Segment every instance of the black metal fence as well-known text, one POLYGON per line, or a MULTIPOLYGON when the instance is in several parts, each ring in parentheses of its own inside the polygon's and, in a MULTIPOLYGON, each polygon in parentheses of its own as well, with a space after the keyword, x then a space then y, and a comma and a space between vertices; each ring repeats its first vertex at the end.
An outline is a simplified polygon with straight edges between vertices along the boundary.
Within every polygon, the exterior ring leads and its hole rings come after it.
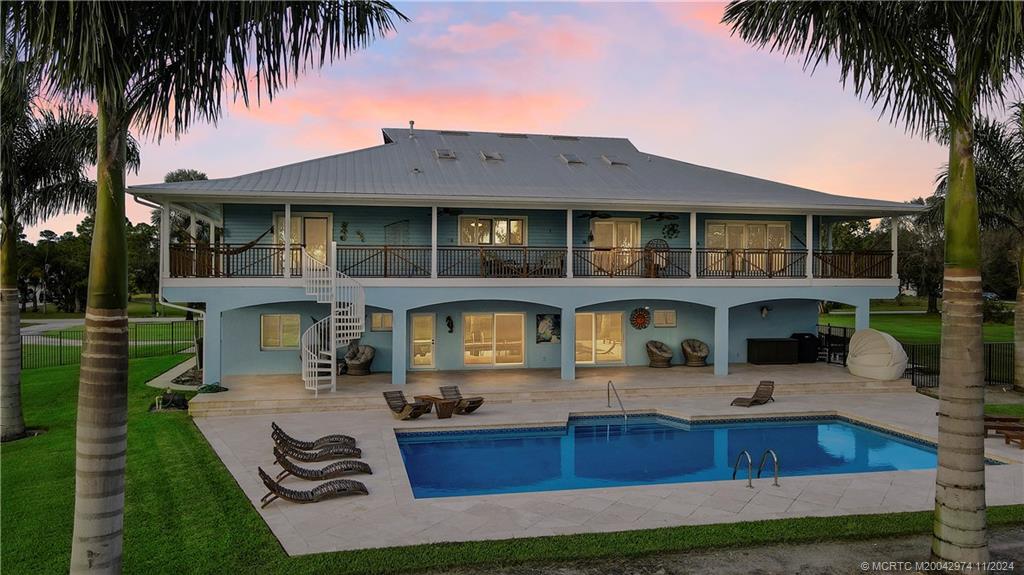
MULTIPOLYGON (((938 387, 939 383, 940 363, 940 344, 914 344, 902 343, 908 357, 908 365, 903 377, 910 379, 916 387, 938 387)), ((983 356, 985 371, 984 379, 986 384, 1012 386, 1014 382, 1013 358, 1014 354, 1014 343, 1010 342, 983 344, 983 356)))
POLYGON ((819 344, 819 359, 828 363, 842 365, 846 365, 846 361, 850 339, 855 331, 855 328, 827 325, 817 325, 819 344))
MULTIPOLYGON (((194 353, 196 340, 202 337, 202 322, 193 320, 178 320, 169 322, 148 322, 129 323, 129 358, 136 358, 187 353, 194 353)), ((37 334, 22 335, 22 369, 28 369, 76 364, 80 363, 81 349, 84 336, 84 325, 66 329, 49 331, 37 334)))

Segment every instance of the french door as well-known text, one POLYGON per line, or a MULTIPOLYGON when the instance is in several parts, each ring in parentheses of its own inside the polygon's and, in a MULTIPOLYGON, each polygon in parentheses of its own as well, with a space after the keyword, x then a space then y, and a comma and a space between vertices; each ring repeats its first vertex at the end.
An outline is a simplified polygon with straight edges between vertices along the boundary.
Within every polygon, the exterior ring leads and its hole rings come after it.
MULTIPOLYGON (((295 248, 302 245, 311 256, 321 262, 330 263, 328 254, 331 240, 331 223, 330 216, 326 214, 299 214, 291 214, 290 233, 293 247, 292 256, 292 270, 298 270, 301 266, 301 251, 295 248)), ((274 233, 275 243, 283 246, 285 233, 284 214, 278 213, 274 215, 274 233)))
POLYGON ((710 254, 708 258, 708 268, 720 271, 730 270, 743 271, 753 270, 771 272, 778 272, 786 266, 786 258, 783 251, 789 249, 789 225, 785 223, 747 222, 708 222, 706 229, 706 247, 711 250, 721 250, 721 253, 710 254), (778 250, 778 256, 768 253, 768 250, 778 250))
POLYGON ((589 364, 620 363, 624 362, 624 343, 623 312, 581 312, 576 314, 575 359, 577 364, 589 364))
POLYGON ((616 276, 619 271, 624 270, 637 263, 640 257, 638 249, 640 241, 640 221, 635 219, 609 219, 605 220, 593 220, 591 229, 593 237, 591 247, 595 248, 594 258, 597 265, 604 271, 616 276))
POLYGON ((494 365, 498 366, 521 365, 525 364, 525 315, 521 313, 465 313, 463 317, 463 353, 464 365, 469 366, 494 365))
POLYGON ((411 333, 411 368, 435 368, 435 315, 431 313, 416 313, 411 315, 412 328, 411 333))

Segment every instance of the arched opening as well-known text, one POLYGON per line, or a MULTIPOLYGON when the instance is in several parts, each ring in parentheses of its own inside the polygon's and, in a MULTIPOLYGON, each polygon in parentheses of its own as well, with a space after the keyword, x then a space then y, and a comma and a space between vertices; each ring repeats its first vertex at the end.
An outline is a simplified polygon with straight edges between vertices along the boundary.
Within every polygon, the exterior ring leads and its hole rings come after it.
POLYGON ((671 365, 685 364, 681 343, 687 339, 696 339, 711 345, 714 340, 714 308, 705 305, 683 301, 660 299, 630 299, 609 301, 577 308, 575 337, 576 363, 577 367, 628 366, 647 366, 650 361, 647 351, 647 341, 663 342, 672 352, 671 365), (647 316, 647 323, 643 324, 643 315, 647 316), (634 315, 638 316, 636 321, 631 321, 634 315))

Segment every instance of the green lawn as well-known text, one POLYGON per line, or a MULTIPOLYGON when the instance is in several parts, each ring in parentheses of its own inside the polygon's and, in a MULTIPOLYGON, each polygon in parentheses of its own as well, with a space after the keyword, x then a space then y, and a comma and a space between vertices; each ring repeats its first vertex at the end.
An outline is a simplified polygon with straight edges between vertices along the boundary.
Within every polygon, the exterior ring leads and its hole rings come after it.
MULTIPOLYGON (((27 311, 21 313, 21 318, 30 320, 53 319, 84 319, 84 313, 70 313, 57 311, 55 305, 48 305, 48 313, 43 314, 41 305, 38 312, 27 311)), ((128 313, 129 317, 152 317, 151 306, 147 296, 135 296, 135 300, 128 303, 128 313)), ((159 304, 157 308, 161 316, 170 317, 184 317, 186 312, 159 304)))
MULTIPOLYGON (((129 323, 129 336, 132 341, 193 341, 192 327, 180 321, 173 325, 165 322, 153 322, 151 323, 129 323)), ((67 328, 45 332, 44 335, 55 337, 59 336, 66 338, 81 339, 84 334, 84 325, 75 325, 67 328)))
MULTIPOLYGON (((872 314, 870 320, 870 327, 889 333, 899 341, 909 343, 938 343, 940 338, 941 316, 937 314, 910 314, 906 315, 872 314)), ((1000 342, 1013 341, 1013 324, 986 324, 983 329, 986 342, 1000 342)), ((819 324, 826 325, 853 327, 855 323, 855 317, 851 314, 824 314, 819 317, 819 324)))
POLYGON ((998 415, 1019 417, 1024 419, 1024 404, 985 404, 985 413, 988 415, 998 415))
MULTIPOLYGON (((449 569, 459 565, 502 564, 629 556, 715 547, 897 536, 931 532, 932 512, 782 520, 485 542, 445 544, 288 557, 186 413, 148 413, 147 406, 157 392, 143 383, 181 361, 184 357, 159 357, 131 361, 130 377, 127 505, 125 523, 125 573, 282 573, 380 574, 425 569, 449 569)), ((5 472, 0 477, 0 526, 5 538, 0 554, 5 573, 58 573, 67 571, 73 518, 74 431, 77 367, 33 369, 23 372, 25 412, 28 425, 48 428, 46 434, 0 447, 0 464, 5 472)), ((1024 505, 989 508, 988 519, 992 526, 1024 523, 1024 505)))

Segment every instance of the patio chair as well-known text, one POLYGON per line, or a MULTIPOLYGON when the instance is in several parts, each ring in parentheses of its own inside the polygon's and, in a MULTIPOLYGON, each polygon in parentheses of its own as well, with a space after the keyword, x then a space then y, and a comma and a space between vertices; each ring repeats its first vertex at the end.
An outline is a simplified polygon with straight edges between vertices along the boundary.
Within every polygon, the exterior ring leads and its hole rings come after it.
POLYGON ((1016 444, 1020 449, 1024 450, 1024 431, 1005 431, 1000 433, 1004 436, 1004 443, 1007 445, 1011 445, 1016 444))
POLYGON ((774 382, 769 380, 762 380, 759 384, 754 394, 750 398, 739 397, 734 399, 730 405, 735 406, 752 407, 750 406, 766 404, 774 401, 773 395, 774 387, 774 382))
POLYGON ((350 436, 338 434, 333 434, 324 436, 312 441, 307 441, 296 439, 285 432, 276 422, 272 422, 272 432, 271 437, 277 445, 284 444, 299 450, 312 451, 317 450, 330 445, 344 445, 352 447, 356 446, 356 440, 350 436))
POLYGON ((297 490, 284 487, 270 477, 262 468, 258 468, 259 475, 269 492, 261 498, 261 509, 265 507, 275 500, 279 498, 296 503, 312 503, 341 496, 360 494, 366 495, 368 492, 364 484, 358 481, 343 479, 337 479, 325 482, 309 490, 297 490))
POLYGON ((305 480, 318 481, 337 478, 343 475, 353 473, 360 473, 373 474, 370 466, 365 462, 357 460, 345 460, 334 462, 320 469, 306 468, 295 465, 279 448, 275 447, 273 451, 276 463, 284 469, 274 479, 279 482, 291 475, 305 480))
POLYGON ((355 376, 365 376, 371 373, 371 365, 375 355, 375 348, 368 345, 353 345, 349 347, 344 359, 347 369, 347 374, 355 376))
POLYGON ((432 403, 417 401, 413 403, 408 402, 403 393, 403 391, 383 391, 383 395, 393 416, 397 419, 404 420, 416 419, 422 415, 430 412, 432 408, 432 403))
POLYGON ((477 410, 484 402, 484 398, 479 396, 471 397, 463 397, 458 386, 443 386, 439 388, 444 399, 459 401, 454 411, 458 414, 468 414, 477 410))
POLYGON ((359 459, 362 454, 361 449, 352 446, 335 444, 329 445, 314 451, 305 451, 294 448, 286 444, 279 444, 275 447, 282 454, 293 460, 306 463, 349 458, 359 459))
POLYGON ((706 365, 706 359, 709 354, 709 348, 707 344, 700 340, 696 339, 687 339, 682 341, 681 346, 685 359, 685 365, 690 366, 698 367, 706 365))
POLYGON ((1024 424, 1019 421, 1015 422, 995 421, 989 421, 985 420, 984 427, 986 435, 991 431, 1001 434, 1005 432, 1017 432, 1024 433, 1024 424))
POLYGON ((652 340, 646 342, 646 349, 649 360, 649 367, 656 368, 666 368, 670 367, 673 353, 668 345, 660 341, 652 340))

